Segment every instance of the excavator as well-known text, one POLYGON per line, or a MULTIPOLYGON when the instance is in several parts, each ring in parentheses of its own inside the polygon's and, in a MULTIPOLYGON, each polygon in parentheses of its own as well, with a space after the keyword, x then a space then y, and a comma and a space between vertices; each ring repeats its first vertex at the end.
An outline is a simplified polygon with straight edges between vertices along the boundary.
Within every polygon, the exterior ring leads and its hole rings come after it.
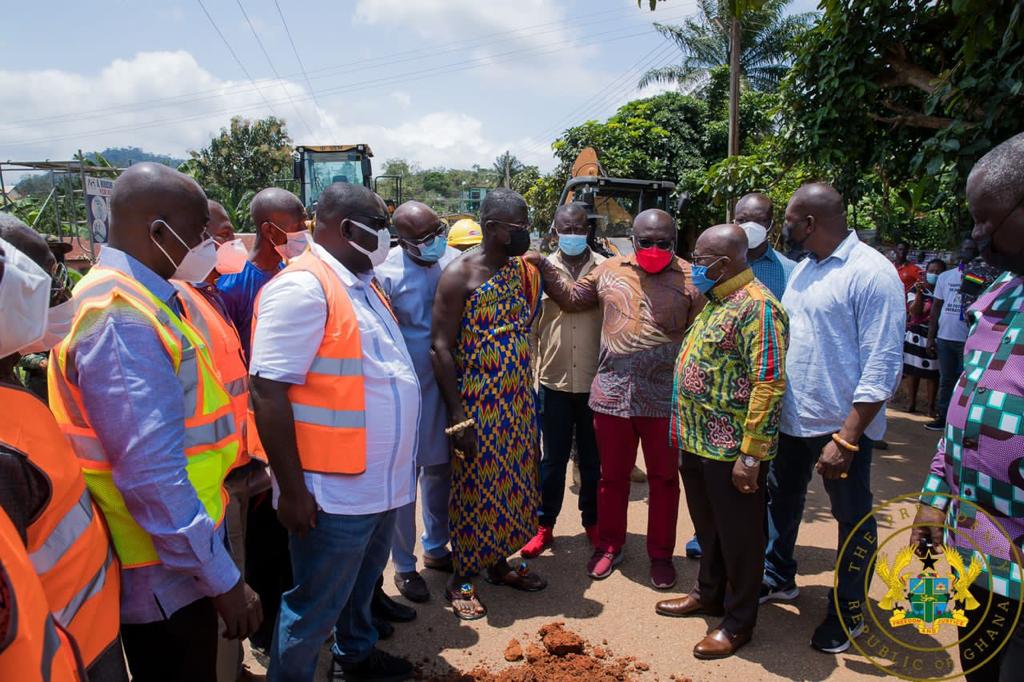
MULTIPOLYGON (((676 207, 671 205, 671 196, 675 189, 675 183, 665 180, 649 180, 608 177, 599 163, 597 152, 591 147, 586 147, 580 153, 573 164, 570 178, 564 187, 559 201, 560 205, 575 201, 586 205, 591 226, 589 241, 592 248, 600 252, 616 255, 630 255, 633 251, 632 236, 632 221, 639 212, 652 208, 658 208, 673 214, 684 205, 685 197, 681 198, 676 207)), ((679 238, 677 250, 685 248, 679 238)))

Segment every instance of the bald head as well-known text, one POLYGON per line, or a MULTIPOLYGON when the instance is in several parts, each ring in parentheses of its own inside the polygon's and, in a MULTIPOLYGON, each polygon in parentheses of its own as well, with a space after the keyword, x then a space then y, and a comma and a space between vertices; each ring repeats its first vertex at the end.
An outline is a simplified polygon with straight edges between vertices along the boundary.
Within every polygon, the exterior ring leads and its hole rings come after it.
POLYGON ((437 231, 440 219, 436 212, 424 203, 417 201, 407 201, 399 206, 393 213, 392 218, 395 229, 400 238, 410 240, 419 240, 437 231))
POLYGON ((1019 274, 1024 272, 1024 132, 1003 142, 984 155, 973 168, 968 178, 966 191, 969 208, 974 220, 974 227, 971 235, 978 244, 983 258, 993 266, 1019 274))
POLYGON ((773 220, 773 203, 769 197, 760 193, 751 193, 741 197, 734 207, 734 222, 738 224, 749 222, 756 222, 769 229, 773 220))
POLYGON ((43 237, 33 229, 11 214, 5 213, 0 213, 0 237, 27 256, 47 273, 52 273, 56 263, 56 259, 43 237))
POLYGON ((304 208, 300 200, 292 193, 284 189, 271 187, 262 190, 255 195, 250 204, 250 212, 253 222, 257 226, 266 221, 273 221, 277 218, 303 216, 304 208))
POLYGON ((675 244, 676 234, 676 228, 675 221, 669 213, 659 209, 648 209, 638 214, 633 222, 633 235, 635 239, 670 240, 675 244))
POLYGON ((740 227, 734 224, 720 224, 709 228, 700 234, 695 245, 693 257, 693 264, 707 266, 707 277, 719 283, 723 282, 748 268, 748 242, 746 234, 740 227))
POLYGON ((350 183, 336 182, 327 187, 321 194, 317 203, 314 239, 352 272, 358 274, 373 269, 367 254, 374 251, 379 246, 378 231, 387 227, 390 219, 383 199, 364 186, 350 183))
POLYGON ((210 219, 208 226, 208 230, 210 234, 218 244, 224 243, 234 239, 234 230, 229 216, 226 210, 222 204, 213 200, 209 200, 208 204, 210 219))
POLYGON ((115 181, 111 198, 109 239, 112 246, 131 255, 162 277, 169 278, 190 249, 198 245, 204 238, 209 216, 208 202, 204 192, 192 178, 162 164, 140 163, 131 166, 115 181))
POLYGON ((794 193, 787 206, 785 214, 784 236, 790 248, 797 250, 808 250, 820 260, 831 254, 848 235, 845 213, 845 205, 842 195, 830 185, 826 183, 817 182, 803 185, 794 193))

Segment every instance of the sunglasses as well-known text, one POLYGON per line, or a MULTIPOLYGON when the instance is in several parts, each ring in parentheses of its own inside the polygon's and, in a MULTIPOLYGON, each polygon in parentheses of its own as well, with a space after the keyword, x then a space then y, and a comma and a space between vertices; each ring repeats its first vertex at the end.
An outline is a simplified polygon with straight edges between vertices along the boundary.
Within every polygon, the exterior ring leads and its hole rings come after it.
POLYGON ((660 239, 638 238, 634 237, 634 243, 638 249, 646 249, 654 247, 666 251, 672 251, 674 246, 674 241, 670 239, 660 239))

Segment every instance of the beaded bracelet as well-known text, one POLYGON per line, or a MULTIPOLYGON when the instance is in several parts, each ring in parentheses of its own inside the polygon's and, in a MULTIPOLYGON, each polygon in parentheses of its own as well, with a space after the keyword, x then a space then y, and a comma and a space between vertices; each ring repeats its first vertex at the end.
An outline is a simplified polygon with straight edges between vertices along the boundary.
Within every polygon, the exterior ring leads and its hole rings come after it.
POLYGON ((445 429, 445 434, 451 436, 459 433, 466 429, 475 425, 475 421, 472 417, 464 421, 454 425, 445 429))

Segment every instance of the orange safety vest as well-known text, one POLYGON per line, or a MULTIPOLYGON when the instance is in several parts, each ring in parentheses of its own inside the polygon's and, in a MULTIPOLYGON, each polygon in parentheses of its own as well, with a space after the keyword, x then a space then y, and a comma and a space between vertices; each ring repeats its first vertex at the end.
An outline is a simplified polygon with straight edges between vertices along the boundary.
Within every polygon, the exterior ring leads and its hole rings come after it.
MULTIPOLYGON (((306 471, 350 475, 364 473, 366 465, 365 398, 361 340, 356 316, 344 285, 326 263, 311 250, 290 261, 282 272, 305 271, 314 275, 325 293, 327 304, 327 314, 323 339, 303 384, 294 384, 287 389, 294 417, 296 443, 302 468, 306 471)), ((254 305, 253 329, 257 329, 260 301, 259 294, 254 305)), ((258 436, 253 413, 250 408, 249 433, 258 436)), ((258 439, 253 439, 254 447, 263 448, 258 439)))
POLYGON ((148 289, 127 275, 109 267, 95 266, 76 286, 73 293, 77 308, 70 332, 52 351, 48 371, 50 406, 61 429, 70 442, 82 468, 90 493, 105 517, 114 547, 124 569, 161 564, 160 559, 149 535, 134 519, 113 479, 110 457, 91 425, 80 391, 69 369, 69 353, 85 324, 92 324, 95 316, 114 306, 125 306, 152 326, 171 362, 183 391, 185 412, 184 435, 185 472, 207 514, 218 527, 223 519, 228 498, 222 482, 238 458, 241 441, 236 429, 232 402, 215 369, 206 341, 196 327, 154 296, 148 289))
POLYGON ((50 611, 42 586, 15 526, 5 512, 0 508, 0 680, 23 682, 76 682, 86 678, 72 641, 56 622, 50 611))
MULTIPOLYGON (((238 332, 232 323, 224 318, 209 300, 191 284, 174 281, 174 285, 181 295, 185 316, 199 331, 208 342, 215 369, 219 374, 224 387, 230 395, 236 422, 236 428, 242 439, 240 455, 233 468, 243 466, 250 461, 247 432, 247 416, 249 399, 248 372, 238 332)), ((252 453, 265 462, 265 453, 252 453)))
POLYGON ((23 454, 48 479, 50 494, 46 506, 27 528, 29 557, 41 581, 51 610, 58 623, 69 631, 78 645, 86 668, 116 642, 119 628, 120 590, 119 566, 111 550, 107 531, 87 489, 81 469, 74 453, 46 405, 27 390, 0 385, 0 403, 18 418, 0 420, 0 442, 23 454))

